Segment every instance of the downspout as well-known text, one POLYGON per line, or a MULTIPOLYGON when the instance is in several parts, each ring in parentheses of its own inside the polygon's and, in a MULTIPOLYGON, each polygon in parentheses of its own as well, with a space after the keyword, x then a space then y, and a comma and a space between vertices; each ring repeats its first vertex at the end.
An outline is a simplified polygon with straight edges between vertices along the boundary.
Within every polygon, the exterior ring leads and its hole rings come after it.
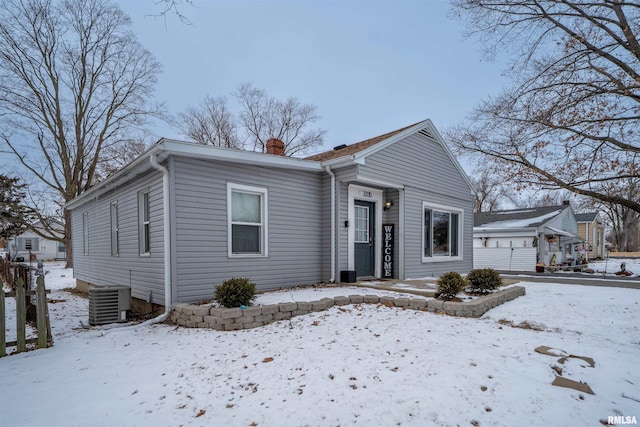
POLYGON ((336 183, 335 175, 331 170, 330 166, 326 166, 325 170, 331 177, 331 277, 328 283, 334 283, 336 276, 336 250, 335 246, 336 238, 336 215, 335 211, 336 207, 335 192, 335 181, 336 183))
POLYGON ((143 324, 150 324, 162 322, 170 315, 172 303, 171 299, 172 295, 171 276, 171 235, 170 206, 169 193, 170 195, 169 180, 169 173, 168 169, 158 163, 156 153, 152 153, 150 157, 150 162, 151 166, 163 174, 163 217, 164 261, 164 283, 165 313, 143 324))

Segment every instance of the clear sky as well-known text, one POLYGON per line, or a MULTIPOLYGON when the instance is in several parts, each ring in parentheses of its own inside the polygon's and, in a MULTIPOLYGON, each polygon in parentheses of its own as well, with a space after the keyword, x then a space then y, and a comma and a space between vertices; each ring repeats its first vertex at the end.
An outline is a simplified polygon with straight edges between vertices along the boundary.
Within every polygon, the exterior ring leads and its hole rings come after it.
MULTIPOLYGON (((157 87, 156 97, 174 114, 200 102, 205 95, 231 95, 241 83, 249 82, 278 98, 297 97, 302 102, 316 105, 321 118, 317 125, 328 131, 323 149, 354 143, 430 117, 440 130, 462 121, 481 100, 497 93, 506 82, 503 76, 504 64, 484 61, 475 40, 464 40, 459 22, 448 18, 449 2, 444 0, 380 1, 341 0, 305 1, 232 1, 193 0, 193 6, 183 5, 180 10, 192 22, 191 26, 181 24, 174 15, 168 15, 165 20, 152 17, 160 9, 154 0, 119 0, 119 4, 131 17, 139 40, 165 66, 157 87)), ((183 138, 179 131, 159 124, 155 132, 158 137, 183 138)))

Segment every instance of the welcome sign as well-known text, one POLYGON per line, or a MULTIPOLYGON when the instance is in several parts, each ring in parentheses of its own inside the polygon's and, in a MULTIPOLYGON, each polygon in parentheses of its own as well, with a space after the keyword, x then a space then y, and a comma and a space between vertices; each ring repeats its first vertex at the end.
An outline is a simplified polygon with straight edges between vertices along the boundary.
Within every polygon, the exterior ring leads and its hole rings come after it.
POLYGON ((383 262, 382 275, 383 278, 393 278, 394 274, 393 256, 394 240, 394 224, 383 224, 383 234, 382 257, 383 262))

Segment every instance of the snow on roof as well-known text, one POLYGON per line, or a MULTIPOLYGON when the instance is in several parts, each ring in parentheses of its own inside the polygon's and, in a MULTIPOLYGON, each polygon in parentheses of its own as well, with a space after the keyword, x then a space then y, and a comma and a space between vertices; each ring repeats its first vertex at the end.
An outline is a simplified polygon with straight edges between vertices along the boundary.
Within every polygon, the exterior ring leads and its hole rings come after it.
MULTIPOLYGON (((536 227, 547 220, 556 216, 561 210, 555 210, 539 216, 527 218, 518 219, 502 220, 490 221, 480 224, 476 224, 475 227, 496 228, 507 228, 530 227, 536 227)), ((532 210, 528 210, 519 212, 517 213, 532 212, 532 210)), ((503 212, 495 212, 499 215, 503 212)), ((514 211, 509 211, 509 213, 514 213, 514 211)))

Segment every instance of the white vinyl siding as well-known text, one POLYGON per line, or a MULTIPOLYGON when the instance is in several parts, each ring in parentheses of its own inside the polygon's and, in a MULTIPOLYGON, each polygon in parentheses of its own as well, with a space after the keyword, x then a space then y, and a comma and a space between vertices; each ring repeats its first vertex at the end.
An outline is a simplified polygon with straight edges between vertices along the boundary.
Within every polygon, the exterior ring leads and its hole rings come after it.
POLYGON ((119 231, 118 206, 117 202, 112 202, 110 205, 110 212, 111 234, 111 256, 119 256, 119 231))
POLYGON ((228 226, 228 252, 230 257, 243 256, 267 256, 267 189, 265 188, 228 183, 227 188, 228 226))
POLYGON ((139 255, 149 255, 150 251, 150 221, 149 198, 149 191, 145 191, 138 193, 139 236, 139 255))
POLYGON ((433 205, 423 202, 423 255, 422 253, 423 262, 457 259, 461 258, 462 226, 462 211, 453 208, 437 205, 433 205))

